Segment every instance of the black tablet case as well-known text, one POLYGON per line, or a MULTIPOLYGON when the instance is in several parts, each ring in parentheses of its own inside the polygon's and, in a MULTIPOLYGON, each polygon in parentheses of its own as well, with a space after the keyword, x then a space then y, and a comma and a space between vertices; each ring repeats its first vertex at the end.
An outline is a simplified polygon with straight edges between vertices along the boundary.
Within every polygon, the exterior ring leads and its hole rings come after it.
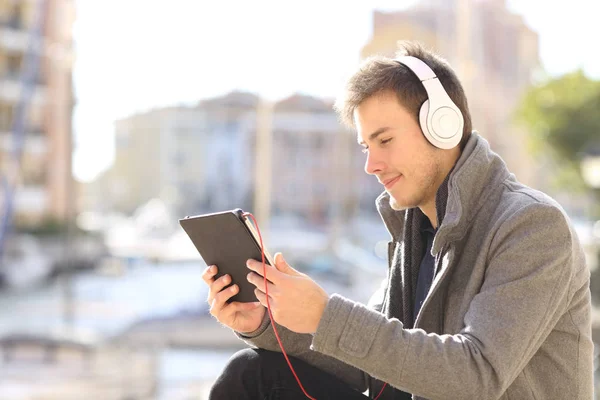
MULTIPOLYGON (((180 224, 192 241, 207 266, 217 265, 219 273, 215 276, 215 280, 226 273, 232 277, 232 283, 228 287, 233 283, 237 284, 240 291, 228 301, 251 302, 257 301, 254 291, 255 286, 247 281, 247 276, 250 271, 245 264, 248 259, 263 260, 259 245, 248 228, 241 219, 243 212, 239 209, 218 213, 187 217, 179 220, 180 224)), ((270 263, 265 259, 266 264, 270 263)))

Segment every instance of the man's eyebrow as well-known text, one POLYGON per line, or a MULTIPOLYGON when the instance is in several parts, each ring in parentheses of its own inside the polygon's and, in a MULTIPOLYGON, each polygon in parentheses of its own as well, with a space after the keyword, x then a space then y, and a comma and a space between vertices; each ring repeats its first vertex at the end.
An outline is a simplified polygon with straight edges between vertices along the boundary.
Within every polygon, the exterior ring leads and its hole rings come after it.
MULTIPOLYGON (((373 141, 375 139, 380 135, 391 129, 390 127, 381 127, 369 135, 369 141, 373 141)), ((361 139, 358 139, 358 144, 363 146, 367 144, 361 139)))

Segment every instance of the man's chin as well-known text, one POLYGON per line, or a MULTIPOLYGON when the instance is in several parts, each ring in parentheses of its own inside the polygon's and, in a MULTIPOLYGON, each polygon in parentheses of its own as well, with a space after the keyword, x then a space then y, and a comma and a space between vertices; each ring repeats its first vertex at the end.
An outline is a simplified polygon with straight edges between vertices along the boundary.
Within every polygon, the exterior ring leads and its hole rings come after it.
POLYGON ((406 205, 399 203, 390 193, 389 199, 389 203, 392 209, 396 211, 401 211, 405 210, 411 207, 407 207, 406 205))

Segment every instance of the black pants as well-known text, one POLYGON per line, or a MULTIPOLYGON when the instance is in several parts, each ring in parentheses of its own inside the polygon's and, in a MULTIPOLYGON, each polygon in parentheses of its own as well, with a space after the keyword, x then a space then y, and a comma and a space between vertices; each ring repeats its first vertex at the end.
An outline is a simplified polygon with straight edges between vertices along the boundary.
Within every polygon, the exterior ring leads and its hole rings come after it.
MULTIPOLYGON (((308 398, 302 392, 285 359, 281 353, 258 349, 245 349, 234 354, 213 386, 209 396, 209 400, 305 400, 308 398)), ((294 357, 289 358, 302 384, 309 395, 317 400, 365 400, 369 398, 342 381, 331 375, 294 357)), ((379 400, 399 400, 410 399, 411 396, 387 386, 379 400)))

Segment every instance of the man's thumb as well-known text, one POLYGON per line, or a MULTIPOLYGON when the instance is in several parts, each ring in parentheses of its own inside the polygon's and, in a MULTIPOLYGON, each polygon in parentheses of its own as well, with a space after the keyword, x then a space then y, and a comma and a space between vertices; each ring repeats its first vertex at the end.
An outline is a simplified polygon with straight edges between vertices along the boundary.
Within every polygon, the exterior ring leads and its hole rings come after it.
POLYGON ((275 267, 281 272, 287 274, 295 274, 296 272, 285 260, 282 254, 282 253, 279 252, 275 254, 275 267))

